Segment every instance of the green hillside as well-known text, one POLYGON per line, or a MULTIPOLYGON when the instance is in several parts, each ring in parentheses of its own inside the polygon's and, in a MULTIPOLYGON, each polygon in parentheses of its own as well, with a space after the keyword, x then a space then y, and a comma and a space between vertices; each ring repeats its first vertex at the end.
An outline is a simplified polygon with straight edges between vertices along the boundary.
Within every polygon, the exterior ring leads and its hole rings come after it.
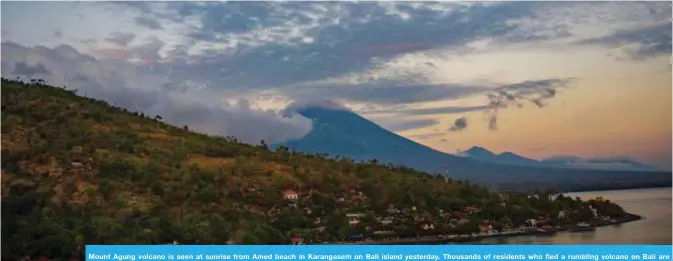
POLYGON ((113 107, 102 101, 78 96, 74 91, 45 85, 37 81, 29 84, 2 79, 2 259, 15 259, 22 256, 59 258, 80 257, 84 244, 167 244, 176 241, 181 244, 288 244, 293 236, 302 235, 306 243, 342 242, 352 234, 373 235, 374 231, 389 231, 400 236, 419 234, 421 223, 433 223, 436 227, 422 233, 467 233, 479 231, 479 225, 488 223, 499 229, 523 225, 526 219, 535 218, 555 225, 594 220, 589 205, 594 205, 604 215, 619 216, 624 214, 620 207, 605 201, 584 202, 566 197, 551 200, 542 193, 539 198, 516 194, 497 194, 465 182, 448 180, 402 167, 380 165, 376 163, 356 163, 346 158, 331 159, 323 155, 307 155, 280 148, 274 153, 265 147, 242 144, 231 138, 212 137, 188 131, 188 126, 176 127, 161 122, 160 116, 143 114, 113 107), (351 228, 346 217, 347 213, 362 213, 361 222, 351 228), (298 191, 299 199, 295 201, 283 199, 285 190, 298 191), (389 217, 392 224, 382 224, 378 220, 389 217), (559 210, 569 214, 559 218, 559 210), (395 208, 402 213, 388 213, 395 208))

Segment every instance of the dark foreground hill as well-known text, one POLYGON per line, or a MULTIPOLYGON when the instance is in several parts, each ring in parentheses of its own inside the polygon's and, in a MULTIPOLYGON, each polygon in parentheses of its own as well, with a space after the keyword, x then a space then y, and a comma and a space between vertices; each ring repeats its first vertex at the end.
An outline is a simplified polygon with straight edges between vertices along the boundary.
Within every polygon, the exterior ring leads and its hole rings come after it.
POLYGON ((26 256, 56 258, 82 257, 85 244, 163 244, 177 242, 181 244, 223 244, 228 242, 250 244, 288 244, 291 238, 301 237, 307 243, 344 241, 351 234, 377 237, 371 233, 376 230, 391 231, 390 236, 407 236, 420 234, 421 225, 431 221, 437 227, 422 233, 469 233, 479 231, 480 225, 490 224, 499 229, 523 225, 528 218, 545 217, 546 222, 559 225, 595 221, 590 205, 604 215, 625 216, 622 208, 606 201, 584 202, 566 197, 550 200, 544 192, 532 197, 515 193, 499 195, 474 185, 417 172, 407 168, 355 163, 347 158, 334 159, 288 151, 285 147, 272 152, 267 147, 242 144, 231 138, 210 137, 161 123, 160 118, 113 107, 102 101, 80 97, 72 91, 40 84, 28 84, 2 79, 2 260, 16 260, 26 256), (361 222, 350 227, 346 213, 361 213, 361 222), (387 217, 395 221, 385 226, 375 217, 387 217), (567 214, 560 219, 560 210, 567 214), (295 195, 297 199, 283 199, 295 195))
POLYGON ((466 180, 492 188, 511 190, 530 191, 537 188, 546 188, 558 191, 573 191, 634 188, 655 186, 671 186, 671 172, 591 170, 566 169, 538 166, 518 166, 493 163, 466 157, 460 157, 437 151, 393 133, 350 111, 341 109, 327 109, 316 107, 297 108, 297 112, 314 120, 314 129, 302 139, 289 141, 275 146, 285 146, 301 151, 313 153, 325 153, 350 157, 357 160, 366 160, 375 159, 383 163, 393 163, 432 173, 444 173, 444 166, 448 167, 449 176, 456 179, 466 180))

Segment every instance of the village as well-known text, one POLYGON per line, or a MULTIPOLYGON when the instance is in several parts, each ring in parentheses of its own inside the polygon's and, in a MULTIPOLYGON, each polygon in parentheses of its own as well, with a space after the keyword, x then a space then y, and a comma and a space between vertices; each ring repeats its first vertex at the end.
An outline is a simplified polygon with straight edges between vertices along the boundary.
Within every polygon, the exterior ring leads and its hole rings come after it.
MULTIPOLYGON (((549 234, 561 231, 586 231, 594 229, 594 226, 618 223, 618 220, 602 213, 591 205, 587 205, 591 213, 590 219, 577 222, 577 218, 570 217, 581 211, 576 209, 560 210, 555 213, 549 213, 528 217, 518 224, 507 217, 502 217, 495 219, 482 218, 483 207, 475 205, 468 205, 460 209, 419 209, 415 206, 407 207, 398 207, 391 204, 385 211, 378 213, 366 208, 368 197, 360 191, 352 190, 335 198, 341 215, 345 217, 348 225, 347 229, 348 233, 342 241, 332 242, 326 240, 320 236, 328 230, 327 218, 316 212, 307 204, 310 200, 310 194, 303 195, 293 190, 285 190, 282 194, 286 207, 298 209, 312 221, 309 227, 295 228, 290 244, 352 244, 364 243, 369 244, 377 242, 398 242, 406 240, 456 241, 492 237, 532 234, 549 234)), ((269 211, 269 217, 271 223, 281 218, 281 208, 276 207, 269 211)), ((503 209, 508 207, 508 194, 500 193, 500 205, 503 209)), ((554 201, 557 196, 549 194, 547 200, 554 201)), ((528 199, 534 198, 539 200, 539 195, 527 195, 528 199)))

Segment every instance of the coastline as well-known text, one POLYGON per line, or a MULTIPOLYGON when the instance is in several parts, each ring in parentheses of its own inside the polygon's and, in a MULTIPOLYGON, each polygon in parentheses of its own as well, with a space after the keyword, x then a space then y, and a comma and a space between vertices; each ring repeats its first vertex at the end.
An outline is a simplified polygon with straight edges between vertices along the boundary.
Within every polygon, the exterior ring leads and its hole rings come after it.
POLYGON ((514 232, 515 233, 503 233, 486 235, 466 236, 460 237, 440 238, 436 235, 417 237, 399 239, 383 240, 360 241, 351 243, 345 243, 343 244, 364 245, 403 245, 426 244, 440 244, 455 243, 474 242, 489 238, 496 238, 511 237, 535 235, 553 235, 559 232, 567 232, 582 231, 588 229, 594 230, 599 227, 611 226, 640 220, 644 217, 630 213, 626 213, 626 216, 613 222, 598 221, 600 223, 595 223, 584 227, 576 225, 568 225, 563 227, 514 232))

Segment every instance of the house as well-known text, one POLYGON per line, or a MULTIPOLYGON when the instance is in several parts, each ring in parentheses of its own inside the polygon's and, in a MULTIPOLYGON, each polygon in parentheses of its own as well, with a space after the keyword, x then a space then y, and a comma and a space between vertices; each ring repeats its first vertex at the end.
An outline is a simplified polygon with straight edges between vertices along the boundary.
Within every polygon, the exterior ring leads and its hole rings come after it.
POLYGON ((392 234, 395 232, 391 229, 385 228, 380 228, 373 231, 373 234, 378 235, 383 235, 392 234))
POLYGON ((302 245, 304 244, 304 240, 301 235, 294 235, 291 239, 291 245, 302 245))
POLYGON ((558 216, 559 219, 565 218, 566 216, 565 211, 559 211, 558 216))
POLYGON ((380 220, 380 222, 382 225, 386 225, 393 224, 394 220, 394 218, 392 217, 385 217, 380 220))
POLYGON ((481 209, 477 207, 469 206, 464 208, 464 212, 467 212, 469 214, 477 213, 481 211, 481 209))
POLYGON ((360 218, 364 217, 365 215, 366 214, 358 213, 348 213, 350 214, 346 214, 350 226, 354 226, 360 223, 360 218))
POLYGON ((431 230, 435 228, 434 224, 432 222, 426 221, 424 221, 420 223, 420 228, 423 230, 431 230))
POLYGON ((589 206, 592 212, 593 212, 593 216, 596 217, 600 216, 598 214, 598 210, 593 207, 594 206, 589 206))
POLYGON ((530 219, 526 220, 526 223, 532 228, 536 228, 537 226, 537 220, 535 219, 530 219))
POLYGON ((283 194, 284 199, 289 200, 297 200, 299 195, 298 194, 298 193, 292 190, 286 190, 283 194))
POLYGON ((479 226, 480 232, 481 234, 485 234, 489 235, 493 234, 493 228, 491 224, 483 224, 479 226))
POLYGON ((388 212, 390 214, 398 214, 402 212, 397 208, 396 209, 393 205, 389 205, 388 209, 385 211, 388 212))
POLYGON ((73 161, 72 163, 71 161, 71 166, 75 168, 83 168, 84 166, 81 162, 77 161, 73 161))

